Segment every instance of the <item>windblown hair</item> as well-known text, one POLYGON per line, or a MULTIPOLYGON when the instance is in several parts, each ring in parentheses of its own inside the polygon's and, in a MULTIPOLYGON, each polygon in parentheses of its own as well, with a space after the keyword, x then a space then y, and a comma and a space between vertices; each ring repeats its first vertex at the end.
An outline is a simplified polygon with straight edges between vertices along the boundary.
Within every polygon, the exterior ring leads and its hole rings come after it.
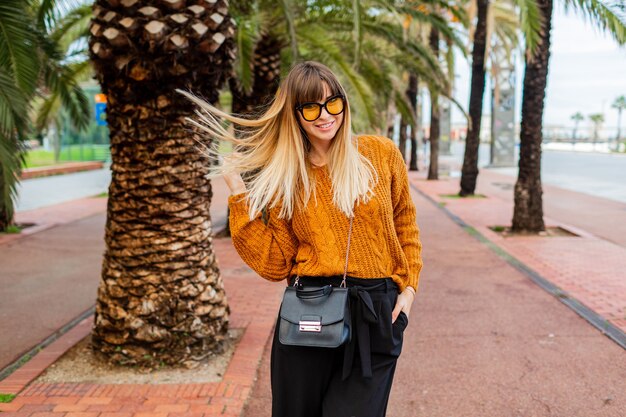
POLYGON ((356 137, 352 134, 349 101, 346 93, 331 70, 322 64, 312 61, 296 63, 282 81, 274 98, 262 115, 254 119, 246 118, 224 112, 192 94, 177 89, 198 106, 195 112, 197 117, 185 119, 208 134, 214 139, 209 146, 204 145, 205 156, 222 160, 222 165, 212 165, 206 177, 210 179, 231 172, 246 172, 246 185, 250 219, 254 219, 264 207, 280 206, 279 217, 291 219, 296 207, 305 208, 315 188, 308 153, 312 146, 299 123, 295 111, 295 105, 312 101, 322 102, 324 98, 323 82, 327 83, 332 95, 342 93, 346 98, 343 122, 331 144, 328 155, 328 168, 332 180, 333 200, 334 205, 348 216, 353 215, 353 206, 357 200, 367 202, 373 195, 374 186, 378 180, 377 173, 370 161, 358 152, 356 146, 356 137), (219 141, 233 142, 235 151, 221 158, 219 152, 219 141), (234 134, 227 131, 220 123, 217 116, 244 127, 242 130, 234 129, 234 134))

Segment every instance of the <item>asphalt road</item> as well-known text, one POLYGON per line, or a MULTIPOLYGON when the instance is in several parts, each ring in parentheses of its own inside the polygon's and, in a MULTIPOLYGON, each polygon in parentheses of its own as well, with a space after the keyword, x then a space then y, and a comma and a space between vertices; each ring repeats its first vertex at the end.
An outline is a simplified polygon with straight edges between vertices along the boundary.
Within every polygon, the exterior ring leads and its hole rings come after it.
MULTIPOLYGON (((615 154, 588 152, 580 152, 549 150, 542 150, 542 183, 595 196, 602 197, 621 202, 626 203, 626 154, 615 154)), ((463 159, 464 143, 454 142, 452 148, 452 156, 442 156, 442 159, 456 162, 461 164, 463 159)), ((481 144, 479 148, 479 168, 489 166, 489 144, 481 144)), ((489 168, 490 171, 516 177, 518 170, 516 166, 508 168, 489 168)), ((459 171, 450 173, 452 175, 460 175, 459 171)))

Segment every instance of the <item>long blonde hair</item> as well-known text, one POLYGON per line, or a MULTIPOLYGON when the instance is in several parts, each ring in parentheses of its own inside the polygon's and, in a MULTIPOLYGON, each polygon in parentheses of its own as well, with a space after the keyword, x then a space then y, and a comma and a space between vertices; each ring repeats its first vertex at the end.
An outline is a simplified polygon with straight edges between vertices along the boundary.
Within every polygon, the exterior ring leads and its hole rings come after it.
POLYGON ((250 174, 246 180, 250 219, 254 219, 264 207, 282 206, 278 217, 291 219, 297 204, 302 208, 306 207, 311 195, 315 193, 315 183, 311 174, 311 165, 307 155, 311 145, 295 114, 295 105, 310 101, 324 101, 324 93, 322 81, 327 83, 333 95, 341 93, 346 99, 343 122, 331 144, 328 155, 328 166, 333 188, 333 204, 348 216, 353 215, 353 206, 357 200, 367 202, 373 195, 373 190, 378 178, 376 171, 370 161, 357 151, 355 138, 352 133, 350 111, 348 96, 330 69, 323 64, 313 61, 304 61, 294 65, 279 87, 277 93, 265 112, 257 118, 246 118, 224 112, 205 101, 188 92, 176 90, 197 104, 196 117, 185 119, 208 134, 214 139, 209 146, 204 145, 203 153, 210 158, 222 159, 222 166, 211 165, 206 177, 210 179, 231 172, 246 172, 250 174), (234 144, 235 151, 220 158, 218 141, 227 141, 234 144), (227 131, 220 123, 216 115, 246 129, 234 129, 234 134, 227 131))

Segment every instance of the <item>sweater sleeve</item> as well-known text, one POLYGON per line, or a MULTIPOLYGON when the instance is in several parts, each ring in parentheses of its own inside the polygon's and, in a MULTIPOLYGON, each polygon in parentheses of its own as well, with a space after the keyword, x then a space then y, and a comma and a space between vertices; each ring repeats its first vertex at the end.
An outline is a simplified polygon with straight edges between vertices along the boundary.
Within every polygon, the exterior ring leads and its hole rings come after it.
POLYGON ((411 286, 417 292, 418 288, 419 276, 423 265, 421 254, 422 245, 419 238, 419 229, 416 220, 416 209, 410 194, 407 170, 406 164, 399 149, 392 143, 392 154, 390 159, 390 163, 392 175, 391 188, 391 193, 394 217, 394 222, 396 233, 409 264, 409 269, 405 286, 399 289, 403 291, 407 286, 411 286))
POLYGON ((229 220, 233 245, 244 262, 262 277, 271 281, 279 281, 287 278, 291 271, 298 248, 298 240, 293 231, 289 220, 279 218, 280 206, 268 209, 269 219, 267 225, 263 222, 261 212, 254 219, 250 221, 248 204, 245 192, 228 196, 228 203, 230 211, 229 220))

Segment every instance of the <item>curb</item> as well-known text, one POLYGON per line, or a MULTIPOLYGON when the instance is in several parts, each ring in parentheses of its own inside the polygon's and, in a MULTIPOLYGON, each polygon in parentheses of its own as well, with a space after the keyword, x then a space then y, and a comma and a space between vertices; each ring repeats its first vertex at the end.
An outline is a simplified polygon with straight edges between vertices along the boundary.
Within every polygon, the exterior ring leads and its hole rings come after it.
POLYGON ((46 338, 46 339, 35 346, 11 364, 0 371, 0 393, 9 394, 17 394, 48 367, 74 345, 89 333, 91 327, 89 324, 93 322, 93 314, 96 310, 94 305, 46 338), (22 364, 22 362, 26 357, 31 357, 31 359, 22 364), (87 320, 91 317, 91 321, 87 320))
POLYGON ((104 168, 104 162, 98 161, 91 161, 89 162, 76 162, 56 165, 31 168, 27 168, 23 169, 20 177, 22 180, 35 178, 56 175, 92 170, 98 170, 104 168))
MULTIPOLYGON (((486 245, 489 249, 525 275, 541 288, 552 295, 590 323, 602 333, 608 337, 624 349, 626 349, 626 333, 611 323, 603 317, 583 304, 567 292, 555 285, 518 259, 511 255, 504 249, 482 234, 478 229, 467 223, 458 216, 449 210, 443 205, 441 205, 429 195, 421 190, 412 182, 410 182, 410 187, 436 207, 446 214, 449 218, 480 242, 486 245)), ((562 225, 580 234, 589 237, 596 237, 578 228, 572 227, 568 225, 562 225)))

